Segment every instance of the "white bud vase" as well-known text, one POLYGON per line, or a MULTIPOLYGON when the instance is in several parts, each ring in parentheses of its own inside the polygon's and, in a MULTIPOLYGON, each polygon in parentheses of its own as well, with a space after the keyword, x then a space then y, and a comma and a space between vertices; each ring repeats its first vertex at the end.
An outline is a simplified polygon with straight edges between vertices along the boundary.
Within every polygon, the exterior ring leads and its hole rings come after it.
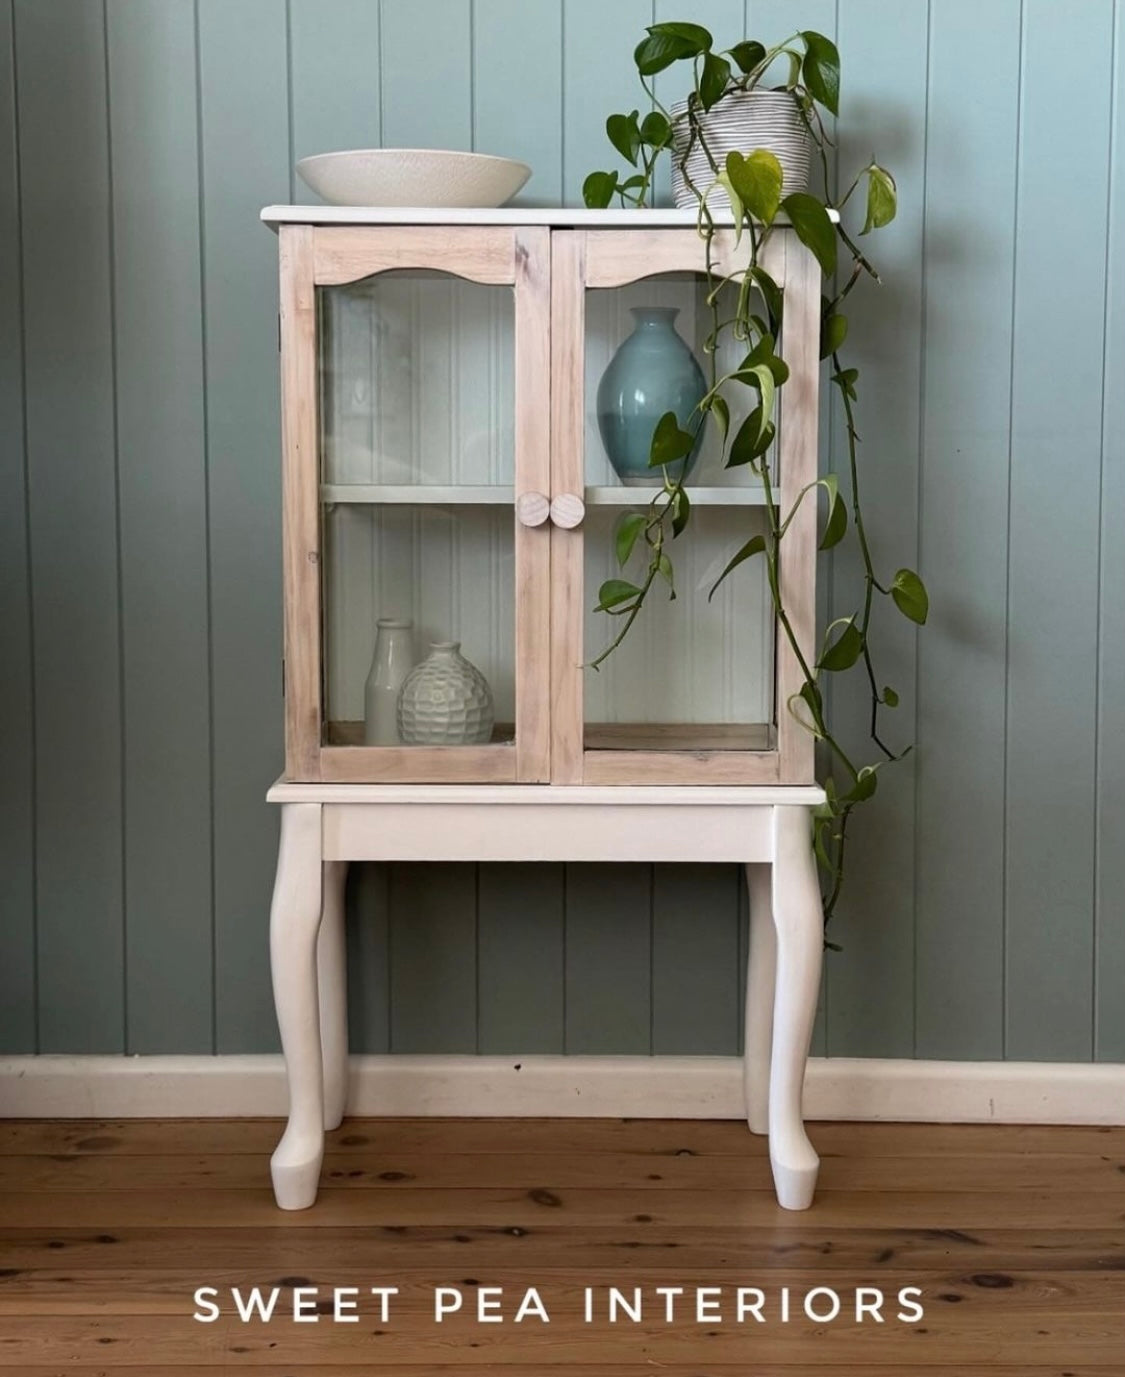
POLYGON ((365 684, 365 744, 377 746, 396 746, 400 744, 397 720, 397 706, 399 693, 414 664, 412 621, 404 619, 380 618, 377 622, 376 640, 370 671, 365 684))
POLYGON ((460 642, 432 643, 430 655, 410 672, 400 691, 398 702, 398 731, 402 742, 412 745, 457 745, 486 743, 491 739, 494 722, 493 700, 489 685, 479 670, 460 654, 460 642))

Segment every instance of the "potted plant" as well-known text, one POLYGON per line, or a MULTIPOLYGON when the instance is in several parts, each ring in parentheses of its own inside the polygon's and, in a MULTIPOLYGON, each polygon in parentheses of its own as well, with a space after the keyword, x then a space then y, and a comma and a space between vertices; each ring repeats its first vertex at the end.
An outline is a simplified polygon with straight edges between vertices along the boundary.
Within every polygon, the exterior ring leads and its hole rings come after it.
MULTIPOLYGON (((841 893, 849 821, 855 808, 875 795, 880 766, 904 758, 911 746, 895 750, 883 738, 882 713, 898 706, 898 695, 876 673, 873 612, 884 597, 917 626, 928 619, 928 595, 919 574, 904 567, 888 579, 877 572, 864 522, 859 477, 856 417, 858 370, 843 359, 849 321, 842 308, 859 281, 879 277, 856 241, 893 220, 897 203, 894 178, 874 160, 860 170, 836 205, 830 198, 826 117, 839 115, 840 62, 836 46, 822 34, 804 30, 771 47, 749 39, 717 52, 711 33, 697 24, 672 22, 651 25, 633 55, 651 109, 609 116, 606 133, 631 170, 591 172, 583 186, 587 206, 650 205, 656 164, 667 149, 673 158, 676 200, 697 207, 699 232, 705 244, 706 299, 712 316, 704 348, 711 372, 698 410, 720 430, 725 466, 749 465, 764 486, 768 531, 751 536, 727 563, 714 588, 750 559, 763 558, 778 625, 801 666, 804 681, 798 694, 780 709, 793 713, 821 744, 827 801, 816 813, 813 843, 824 877, 824 911, 830 919, 841 893), (792 510, 782 511, 773 487, 769 461, 777 396, 789 373, 776 348, 784 310, 783 292, 762 265, 762 249, 778 223, 789 223, 824 271, 820 349, 843 408, 847 451, 846 474, 823 476, 798 496, 792 510), (796 508, 823 490, 826 499, 821 551, 854 537, 864 574, 861 605, 826 628, 816 659, 806 657, 788 617, 779 576, 780 549, 796 508), (876 758, 868 763, 836 736, 825 710, 822 677, 855 669, 864 675, 870 698, 869 736, 876 758), (744 266, 725 275, 716 268, 712 249, 717 215, 733 218, 735 236, 750 240, 744 266), (651 78, 678 63, 690 70, 691 87, 685 100, 667 110, 656 98, 651 78), (728 331, 737 343, 742 362, 723 374, 718 368, 719 344, 728 331), (748 387, 756 403, 747 418, 732 429, 731 396, 748 387), (846 227, 850 203, 865 188, 865 214, 856 234, 846 227), (815 153, 822 179, 819 192, 806 189, 808 151, 815 153), (785 66, 780 84, 769 76, 778 63, 785 66)), ((622 622, 594 668, 619 646, 659 585, 673 587, 672 543, 690 528, 691 509, 683 461, 696 439, 670 411, 661 417, 652 435, 648 463, 664 477, 645 511, 625 513, 614 536, 622 576, 602 584, 597 608, 622 622)))

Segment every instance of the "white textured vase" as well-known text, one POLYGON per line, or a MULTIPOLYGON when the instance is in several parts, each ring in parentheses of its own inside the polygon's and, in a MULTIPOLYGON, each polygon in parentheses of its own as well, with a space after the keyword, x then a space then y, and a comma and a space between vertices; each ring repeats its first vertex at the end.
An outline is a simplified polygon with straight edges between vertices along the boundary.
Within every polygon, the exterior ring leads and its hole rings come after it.
POLYGON ((397 721, 397 706, 399 693, 414 664, 412 621, 405 619, 379 618, 376 624, 376 638, 371 667, 365 685, 365 745, 395 746, 400 743, 397 721))
POLYGON ((399 693, 397 711, 398 734, 403 743, 413 745, 450 745, 483 744, 491 739, 494 722, 493 698, 488 683, 479 670, 460 653, 460 642, 432 643, 430 655, 409 673, 399 693))

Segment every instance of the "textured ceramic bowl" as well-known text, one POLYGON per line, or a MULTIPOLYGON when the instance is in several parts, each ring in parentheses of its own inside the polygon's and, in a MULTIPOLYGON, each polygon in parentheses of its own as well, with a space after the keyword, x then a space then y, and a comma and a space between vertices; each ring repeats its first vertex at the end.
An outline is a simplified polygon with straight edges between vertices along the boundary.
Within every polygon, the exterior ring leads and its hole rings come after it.
POLYGON ((333 152, 301 158, 295 166, 304 182, 328 204, 376 207, 432 207, 463 208, 499 207, 515 195, 528 179, 532 170, 520 161, 477 153, 418 149, 368 149, 333 152))

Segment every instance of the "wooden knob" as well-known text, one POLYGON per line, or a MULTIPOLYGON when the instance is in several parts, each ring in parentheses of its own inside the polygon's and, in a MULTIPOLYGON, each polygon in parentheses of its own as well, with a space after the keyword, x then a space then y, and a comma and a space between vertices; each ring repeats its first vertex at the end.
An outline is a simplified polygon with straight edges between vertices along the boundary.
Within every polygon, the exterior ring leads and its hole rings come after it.
POLYGON ((566 529, 576 528, 583 520, 585 513, 584 501, 580 496, 570 493, 563 493, 555 497, 550 504, 550 516, 556 526, 566 529))
POLYGON ((546 496, 537 492, 526 492, 519 495, 515 502, 516 514, 521 524, 530 527, 539 526, 546 522, 551 513, 551 504, 546 496))

